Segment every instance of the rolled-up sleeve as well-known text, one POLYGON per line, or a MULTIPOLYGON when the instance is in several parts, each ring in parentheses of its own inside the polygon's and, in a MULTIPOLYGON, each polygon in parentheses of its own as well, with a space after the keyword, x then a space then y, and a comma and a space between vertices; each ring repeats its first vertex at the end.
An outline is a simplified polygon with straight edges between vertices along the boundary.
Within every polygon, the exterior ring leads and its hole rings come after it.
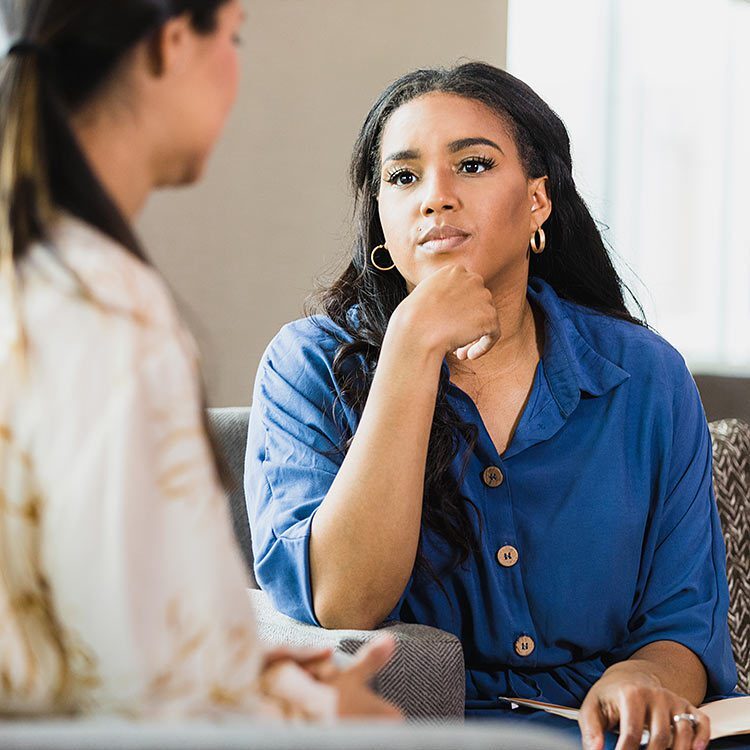
POLYGON ((260 364, 255 384, 249 425, 245 469, 245 492, 253 545, 255 575, 262 589, 266 591, 278 610, 298 620, 319 625, 314 612, 310 577, 309 546, 312 520, 318 507, 324 499, 342 463, 346 429, 342 421, 344 412, 334 382, 331 364, 337 343, 309 319, 285 326, 268 347, 260 364))
POLYGON ((704 413, 695 384, 683 366, 676 376, 680 386, 672 403, 672 425, 671 446, 663 473, 663 485, 644 544, 644 556, 637 596, 629 623, 629 638, 613 656, 618 660, 627 658, 648 643, 665 640, 677 642, 692 650, 702 661, 708 675, 708 695, 727 694, 735 687, 737 679, 727 622, 728 602, 725 550, 712 484, 712 446, 704 413))

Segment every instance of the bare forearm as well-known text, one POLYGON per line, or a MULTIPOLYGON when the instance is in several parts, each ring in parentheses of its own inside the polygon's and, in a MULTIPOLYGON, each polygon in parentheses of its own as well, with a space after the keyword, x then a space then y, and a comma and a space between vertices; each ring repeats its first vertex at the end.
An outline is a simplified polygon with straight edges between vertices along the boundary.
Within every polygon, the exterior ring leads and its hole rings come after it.
POLYGON ((314 604, 317 618, 326 627, 374 627, 391 611, 407 582, 415 560, 420 531, 425 465, 442 357, 431 351, 413 348, 408 338, 389 330, 358 429, 337 477, 315 516, 311 534, 311 561, 314 604))
POLYGON ((658 641, 649 644, 638 650, 627 660, 614 665, 606 672, 636 670, 649 674, 664 688, 683 697, 696 706, 701 704, 705 697, 707 688, 707 678, 705 670, 699 658, 691 651, 684 646, 672 641, 658 641))

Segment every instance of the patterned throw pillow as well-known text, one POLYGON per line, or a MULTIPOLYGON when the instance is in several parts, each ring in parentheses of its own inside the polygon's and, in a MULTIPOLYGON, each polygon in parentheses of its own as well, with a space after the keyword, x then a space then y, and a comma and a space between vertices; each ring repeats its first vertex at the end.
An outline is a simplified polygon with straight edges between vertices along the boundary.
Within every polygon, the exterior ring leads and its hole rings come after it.
POLYGON ((714 487, 727 553, 727 570, 730 598, 730 605, 728 618, 735 659, 738 671, 738 688, 744 692, 750 691, 750 425, 739 420, 732 419, 713 422, 709 424, 713 446, 714 487))

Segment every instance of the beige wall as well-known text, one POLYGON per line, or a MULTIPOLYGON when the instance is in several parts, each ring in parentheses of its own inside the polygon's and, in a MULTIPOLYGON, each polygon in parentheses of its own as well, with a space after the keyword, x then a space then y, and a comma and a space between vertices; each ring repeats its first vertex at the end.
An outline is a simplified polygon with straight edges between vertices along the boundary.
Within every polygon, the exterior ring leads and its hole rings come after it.
POLYGON ((171 284, 202 349, 211 406, 248 404, 256 368, 266 344, 284 323, 300 316, 305 298, 314 287, 315 278, 341 260, 346 249, 350 203, 346 179, 348 158, 356 133, 373 99, 388 82, 411 68, 453 63, 461 58, 482 59, 501 66, 505 59, 507 0, 375 0, 249 0, 244 49, 244 79, 238 104, 201 186, 165 193, 151 200, 139 226, 152 257, 171 284))

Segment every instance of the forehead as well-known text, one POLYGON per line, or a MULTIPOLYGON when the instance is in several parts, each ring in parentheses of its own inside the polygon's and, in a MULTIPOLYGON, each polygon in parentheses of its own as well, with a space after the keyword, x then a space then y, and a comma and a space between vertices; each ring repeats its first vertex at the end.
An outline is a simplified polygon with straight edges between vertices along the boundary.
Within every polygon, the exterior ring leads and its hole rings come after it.
POLYGON ((452 142, 469 137, 486 137, 498 143, 504 150, 513 144, 506 124, 500 115, 481 102, 453 94, 433 92, 409 101, 394 111, 388 120, 384 129, 381 142, 381 154, 404 149, 441 148, 452 142))

